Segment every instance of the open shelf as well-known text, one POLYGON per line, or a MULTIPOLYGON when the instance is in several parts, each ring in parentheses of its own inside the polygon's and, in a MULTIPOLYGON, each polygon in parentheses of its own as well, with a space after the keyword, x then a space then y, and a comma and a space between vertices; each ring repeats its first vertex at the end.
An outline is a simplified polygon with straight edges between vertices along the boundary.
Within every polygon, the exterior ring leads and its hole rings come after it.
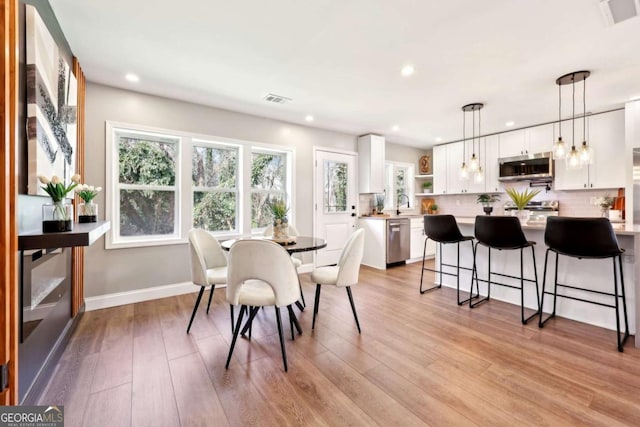
POLYGON ((54 233, 43 233, 39 231, 21 234, 18 237, 18 246, 19 250, 23 250, 53 248, 80 246, 90 246, 99 238, 110 229, 110 221, 99 221, 95 223, 74 223, 73 231, 54 233))
POLYGON ((415 175, 414 177, 417 179, 424 179, 433 178, 433 174, 423 174, 421 175, 415 175))

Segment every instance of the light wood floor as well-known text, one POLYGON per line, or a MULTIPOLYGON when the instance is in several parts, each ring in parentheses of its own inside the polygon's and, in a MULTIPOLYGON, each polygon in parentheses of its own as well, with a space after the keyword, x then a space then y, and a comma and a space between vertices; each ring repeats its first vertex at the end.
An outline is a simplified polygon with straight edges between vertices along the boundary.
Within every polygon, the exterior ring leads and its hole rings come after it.
POLYGON ((553 320, 541 331, 535 323, 521 326, 518 307, 494 300, 473 310, 455 305, 455 291, 446 288, 420 296, 417 290, 421 265, 415 264, 383 271, 362 267, 360 284, 352 289, 362 328, 362 336, 357 333, 345 289, 323 289, 316 331, 311 331, 314 286, 307 275, 301 276, 308 307, 299 317, 305 333, 291 342, 287 319, 285 325, 289 372, 283 372, 273 309, 259 312, 251 341, 239 339, 229 371, 224 369, 231 336, 228 305, 224 301, 224 290, 217 290, 209 316, 201 308, 189 336, 185 332, 195 294, 85 313, 42 399, 40 404, 64 404, 67 425, 109 426, 272 425, 370 425, 393 426, 426 425, 505 425, 640 425, 640 352, 629 342, 623 354, 616 352, 614 332, 563 319, 553 320))

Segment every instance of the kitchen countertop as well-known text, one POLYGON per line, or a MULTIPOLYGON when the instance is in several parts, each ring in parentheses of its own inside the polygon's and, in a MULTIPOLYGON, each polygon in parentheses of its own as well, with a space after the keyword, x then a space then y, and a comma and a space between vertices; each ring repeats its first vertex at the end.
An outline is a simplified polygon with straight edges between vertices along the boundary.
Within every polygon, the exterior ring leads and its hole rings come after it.
POLYGON ((403 214, 399 215, 391 214, 389 215, 384 215, 386 216, 378 215, 373 215, 367 216, 365 215, 357 217, 360 219, 364 219, 385 220, 398 219, 405 218, 409 219, 416 218, 421 218, 424 216, 420 214, 403 214))
MULTIPOLYGON (((629 224, 625 223, 613 223, 612 225, 615 233, 618 235, 640 235, 640 225, 629 224)), ((531 221, 527 224, 522 226, 523 230, 535 230, 544 231, 546 223, 542 222, 535 222, 531 221)), ((475 221, 475 217, 470 217, 456 216, 456 220, 458 224, 465 225, 474 225, 475 221)))

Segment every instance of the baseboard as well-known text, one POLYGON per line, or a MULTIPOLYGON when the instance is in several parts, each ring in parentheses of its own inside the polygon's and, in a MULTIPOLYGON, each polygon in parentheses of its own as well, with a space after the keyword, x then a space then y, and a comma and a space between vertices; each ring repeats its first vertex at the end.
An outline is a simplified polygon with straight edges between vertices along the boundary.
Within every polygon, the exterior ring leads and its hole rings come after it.
MULTIPOLYGON (((146 301, 197 292, 200 288, 188 282, 174 284, 147 288, 129 291, 115 293, 92 297, 85 298, 85 310, 90 311, 146 301)), ((303 264, 297 269, 298 273, 308 273, 312 272, 314 267, 312 263, 303 264)), ((226 287, 226 285, 220 285, 216 287, 226 287)))
POLYGON ((85 298, 85 311, 91 311, 134 303, 163 298, 191 293, 198 291, 199 287, 190 282, 181 283, 168 285, 115 293, 93 297, 89 297, 85 298))

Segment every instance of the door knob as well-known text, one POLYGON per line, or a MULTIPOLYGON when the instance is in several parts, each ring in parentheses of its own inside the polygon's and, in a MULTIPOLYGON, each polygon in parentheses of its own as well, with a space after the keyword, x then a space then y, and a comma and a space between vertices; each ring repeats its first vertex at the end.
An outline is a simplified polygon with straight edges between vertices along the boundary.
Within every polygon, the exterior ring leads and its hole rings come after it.
POLYGON ((356 216, 356 213, 352 213, 351 216, 354 217, 356 216))

